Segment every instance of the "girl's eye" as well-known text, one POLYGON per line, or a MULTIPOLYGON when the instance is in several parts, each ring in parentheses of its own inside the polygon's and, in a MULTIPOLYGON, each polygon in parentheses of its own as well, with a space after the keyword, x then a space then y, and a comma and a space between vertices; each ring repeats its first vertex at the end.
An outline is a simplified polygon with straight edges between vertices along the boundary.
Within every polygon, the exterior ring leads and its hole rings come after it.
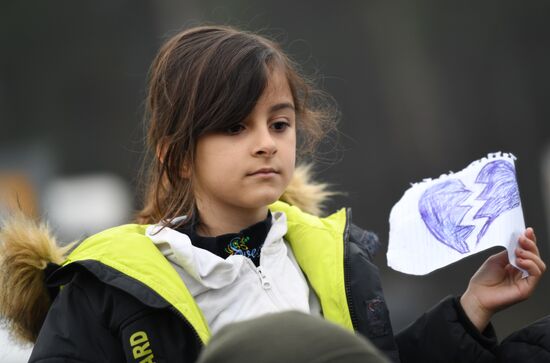
POLYGON ((271 126, 274 130, 280 132, 285 130, 290 127, 290 123, 286 121, 276 121, 278 122, 274 122, 271 126))
POLYGON ((236 124, 232 126, 231 126, 226 129, 227 134, 232 135, 236 135, 243 131, 244 130, 244 126, 241 124, 236 124))

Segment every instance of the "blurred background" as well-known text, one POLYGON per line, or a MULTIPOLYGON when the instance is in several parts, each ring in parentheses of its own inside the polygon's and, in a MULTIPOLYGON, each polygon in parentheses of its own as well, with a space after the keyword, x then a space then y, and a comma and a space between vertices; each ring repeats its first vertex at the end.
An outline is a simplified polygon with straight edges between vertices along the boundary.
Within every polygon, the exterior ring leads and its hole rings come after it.
MULTIPOLYGON (((0 205, 0 217, 13 202, 50 222, 60 239, 67 242, 130 220, 139 203, 136 186, 143 150, 143 106, 148 68, 162 41, 182 28, 207 23, 229 24, 276 38, 309 75, 316 75, 320 86, 334 97, 342 115, 337 147, 324 145, 329 152, 317 166, 318 178, 347 193, 334 199, 327 210, 351 206, 355 223, 378 233, 386 247, 390 209, 412 182, 461 168, 492 151, 507 151, 517 155, 516 168, 526 223, 536 228, 542 257, 549 263, 550 166, 550 41, 550 2, 485 1, 471 2, 433 1, 296 1, 210 0, 194 1, 142 0, 76 1, 63 0, 46 2, 3 0, 0 4, 0 192, 19 192, 15 201, 6 196, 0 205)), ((377 257, 395 330, 401 329, 444 296, 461 293, 478 266, 495 250, 487 251, 422 277, 404 275, 386 267, 385 247, 377 257)), ((529 322, 550 313, 549 277, 545 276, 532 298, 497 315, 493 321, 500 339, 529 322)), ((25 361, 30 349, 4 344, 5 333, 0 332, 0 357, 4 361, 25 361)))

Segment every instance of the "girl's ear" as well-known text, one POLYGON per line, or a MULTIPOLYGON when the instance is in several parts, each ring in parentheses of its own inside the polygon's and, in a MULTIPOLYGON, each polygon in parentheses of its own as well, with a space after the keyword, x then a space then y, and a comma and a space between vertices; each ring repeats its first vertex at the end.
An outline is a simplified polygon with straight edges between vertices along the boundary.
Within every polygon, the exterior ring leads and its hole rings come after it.
POLYGON ((156 156, 157 158, 160 162, 162 165, 164 162, 164 157, 165 157, 168 145, 168 142, 167 137, 163 137, 161 141, 157 144, 156 151, 156 156))
POLYGON ((191 177, 191 167, 189 162, 188 157, 186 157, 184 162, 183 163, 181 171, 182 175, 182 177, 186 179, 190 179, 191 177))
MULTIPOLYGON (((163 164, 169 143, 168 137, 164 137, 162 141, 157 145, 156 152, 156 156, 160 163, 163 164)), ((188 159, 188 157, 186 157, 181 168, 181 176, 184 178, 189 179, 191 176, 191 165, 188 159)))

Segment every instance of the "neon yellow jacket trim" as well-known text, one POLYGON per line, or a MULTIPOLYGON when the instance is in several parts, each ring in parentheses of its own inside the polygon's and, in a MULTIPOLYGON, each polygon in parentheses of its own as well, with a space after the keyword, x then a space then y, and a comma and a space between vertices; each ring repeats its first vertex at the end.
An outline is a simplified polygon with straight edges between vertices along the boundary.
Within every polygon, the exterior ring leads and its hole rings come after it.
MULTIPOLYGON (((85 260, 95 260, 145 284, 178 310, 195 329, 203 343, 207 343, 211 335, 207 322, 198 306, 176 271, 144 232, 149 225, 128 224, 109 229, 92 236, 81 243, 68 257, 63 266, 85 260)), ((288 231, 285 238, 289 243, 299 264, 320 300, 323 314, 326 319, 353 331, 353 328, 347 302, 344 280, 344 245, 343 241, 346 224, 346 211, 342 210, 326 218, 321 218, 302 212, 297 208, 282 202, 277 202, 270 206, 271 211, 282 211, 287 215, 288 231)))

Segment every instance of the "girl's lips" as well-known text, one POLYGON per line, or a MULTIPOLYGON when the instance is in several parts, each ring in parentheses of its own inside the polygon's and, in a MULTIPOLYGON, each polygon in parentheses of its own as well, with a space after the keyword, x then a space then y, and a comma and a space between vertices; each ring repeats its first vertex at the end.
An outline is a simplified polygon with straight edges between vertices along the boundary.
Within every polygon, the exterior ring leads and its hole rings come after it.
POLYGON ((260 176, 266 176, 275 175, 279 173, 274 169, 268 168, 262 168, 264 169, 260 169, 249 174, 251 176, 257 175, 260 176))

